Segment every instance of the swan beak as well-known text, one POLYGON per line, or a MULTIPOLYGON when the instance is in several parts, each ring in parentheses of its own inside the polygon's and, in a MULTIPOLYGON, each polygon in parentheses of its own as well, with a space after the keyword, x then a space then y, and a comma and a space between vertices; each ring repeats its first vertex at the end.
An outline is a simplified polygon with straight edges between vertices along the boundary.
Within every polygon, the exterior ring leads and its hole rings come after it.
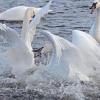
POLYGON ((91 7, 90 6, 91 11, 91 15, 93 13, 96 8, 97 3, 93 3, 91 7))

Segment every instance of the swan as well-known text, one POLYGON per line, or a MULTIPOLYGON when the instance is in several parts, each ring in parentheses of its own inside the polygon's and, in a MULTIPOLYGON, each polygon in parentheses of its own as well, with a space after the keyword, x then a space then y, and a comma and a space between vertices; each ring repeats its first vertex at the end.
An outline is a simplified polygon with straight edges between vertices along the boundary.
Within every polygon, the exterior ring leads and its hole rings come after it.
MULTIPOLYGON (((34 17, 38 12, 38 10, 39 12, 41 8, 32 7, 22 6, 16 6, 18 7, 14 7, 7 10, 1 13, 0 14, 0 20, 13 21, 23 21, 24 20, 24 16, 27 9, 28 9, 29 7, 32 12, 32 16, 34 17)), ((53 11, 51 10, 47 11, 49 12, 53 11)), ((43 17, 44 17, 44 16, 43 15, 43 17)))
POLYGON ((83 73, 90 77, 92 78, 90 79, 94 79, 94 77, 96 77, 100 76, 99 71, 100 73, 100 48, 99 43, 94 39, 96 38, 94 38, 89 34, 88 33, 77 30, 73 30, 72 35, 72 43, 80 49, 81 53, 82 53, 84 58, 85 58, 84 61, 85 65, 86 63, 88 67, 87 67, 85 72, 83 73))
POLYGON ((79 49, 81 53, 85 59, 84 58, 84 63, 89 67, 87 67, 85 72, 83 73, 85 74, 90 77, 91 77, 92 80, 96 80, 93 78, 96 77, 100 76, 99 71, 100 73, 100 53, 99 38, 99 15, 98 17, 99 13, 99 2, 96 2, 100 0, 95 0, 91 8, 92 9, 91 13, 93 12, 96 7, 97 9, 97 14, 96 21, 93 25, 91 30, 90 31, 91 33, 89 34, 85 32, 77 30, 73 30, 72 33, 72 43, 79 48, 79 49))
POLYGON ((1 43, 0 50, 0 59, 3 58, 5 59, 5 61, 10 63, 9 66, 12 66, 12 71, 16 76, 17 78, 19 75, 23 75, 25 71, 26 72, 29 69, 33 68, 35 66, 34 61, 34 53, 32 51, 31 41, 32 41, 31 35, 34 35, 35 33, 36 27, 40 22, 41 17, 48 12, 50 5, 52 1, 50 1, 47 5, 42 8, 36 15, 34 19, 30 24, 29 22, 29 18, 31 18, 32 12, 31 13, 30 8, 26 10, 25 15, 24 21, 23 24, 21 38, 20 38, 18 34, 14 29, 10 28, 7 26, 3 24, 0 24, 0 39, 1 43), (6 42, 6 46, 2 46, 5 44, 6 42), (45 7, 46 9, 44 12, 45 7))
POLYGON ((89 34, 91 34, 100 44, 100 0, 94 0, 92 7, 91 6, 92 12, 95 10, 96 10, 96 17, 95 21, 92 26, 90 30, 89 29, 89 34))
POLYGON ((97 69, 99 68, 100 52, 99 39, 100 38, 99 35, 99 12, 100 8, 99 10, 100 5, 99 0, 94 0, 94 2, 91 8, 92 9, 91 14, 96 8, 97 12, 96 21, 93 25, 91 30, 90 31, 91 34, 88 34, 88 33, 77 30, 74 30, 72 33, 72 43, 75 45, 83 52, 84 56, 88 56, 86 58, 90 57, 87 61, 87 63, 90 62, 89 64, 94 64, 90 67, 94 66, 92 67, 96 67, 94 68, 97 69))
POLYGON ((27 88, 31 88, 32 87, 32 83, 36 82, 37 81, 41 81, 39 82, 44 81, 42 82, 46 81, 46 82, 50 80, 62 81, 67 80, 71 78, 73 79, 77 77, 77 75, 80 80, 90 81, 89 80, 89 78, 83 73, 86 69, 85 68, 89 67, 85 64, 84 63, 84 58, 79 49, 73 44, 67 40, 59 36, 55 35, 50 32, 46 30, 46 31, 43 32, 43 35, 45 35, 51 43, 53 47, 53 52, 51 56, 51 58, 49 62, 50 63, 45 66, 43 66, 36 71, 26 79, 27 88))

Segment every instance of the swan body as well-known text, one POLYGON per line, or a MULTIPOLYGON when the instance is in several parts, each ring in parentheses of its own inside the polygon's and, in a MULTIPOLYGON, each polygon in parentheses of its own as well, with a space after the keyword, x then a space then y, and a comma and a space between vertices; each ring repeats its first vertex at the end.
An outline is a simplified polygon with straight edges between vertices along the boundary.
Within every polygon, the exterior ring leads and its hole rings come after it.
POLYGON ((84 63, 88 66, 86 67, 85 67, 84 71, 82 70, 84 74, 86 74, 88 76, 93 76, 91 77, 95 76, 98 71, 100 71, 100 48, 98 42, 90 35, 84 32, 76 30, 73 31, 72 43, 76 46, 78 47, 81 52, 81 54, 82 54, 84 58, 84 63))

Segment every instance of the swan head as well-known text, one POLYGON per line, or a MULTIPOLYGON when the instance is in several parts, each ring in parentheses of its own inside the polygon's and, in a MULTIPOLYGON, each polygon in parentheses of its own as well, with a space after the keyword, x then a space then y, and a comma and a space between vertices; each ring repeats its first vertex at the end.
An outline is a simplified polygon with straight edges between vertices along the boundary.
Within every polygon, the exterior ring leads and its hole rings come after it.
POLYGON ((94 11, 94 10, 100 8, 100 0, 94 0, 92 6, 90 7, 91 11, 91 15, 94 11))
POLYGON ((24 19, 31 20, 32 20, 32 18, 34 14, 34 12, 32 8, 27 8, 26 12, 25 13, 24 19))

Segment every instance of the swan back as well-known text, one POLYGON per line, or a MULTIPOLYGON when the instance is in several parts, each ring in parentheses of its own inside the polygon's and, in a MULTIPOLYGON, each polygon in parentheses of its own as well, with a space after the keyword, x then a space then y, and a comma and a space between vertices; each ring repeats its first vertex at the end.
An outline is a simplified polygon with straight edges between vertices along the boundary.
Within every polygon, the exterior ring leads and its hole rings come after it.
POLYGON ((99 68, 100 64, 100 49, 99 45, 95 39, 93 37, 86 33, 81 31, 75 30, 73 32, 72 43, 77 46, 80 50, 84 58, 84 62, 87 66, 86 70, 87 68, 87 70, 86 74, 91 76, 94 75, 95 75, 96 71, 99 70, 100 70, 100 66, 99 68))
MULTIPOLYGON (((73 33, 72 38, 72 42, 76 44, 78 44, 83 47, 83 46, 87 47, 85 46, 91 45, 89 47, 92 49, 94 49, 94 46, 99 44, 97 42, 92 36, 91 36, 88 34, 84 32, 77 30, 75 30, 71 33, 73 33), (84 45, 86 44, 87 44, 89 45, 84 45), (82 43, 83 45, 81 45, 82 43), (80 41, 81 41, 81 42, 80 43, 80 41)), ((88 47, 87 49, 89 49, 88 47)))
POLYGON ((9 9, 5 11, 0 14, 0 20, 10 20, 13 21, 11 20, 16 21, 17 20, 22 21, 24 17, 25 13, 25 11, 26 11, 28 7, 24 6, 16 6, 18 7, 14 7, 9 9))

